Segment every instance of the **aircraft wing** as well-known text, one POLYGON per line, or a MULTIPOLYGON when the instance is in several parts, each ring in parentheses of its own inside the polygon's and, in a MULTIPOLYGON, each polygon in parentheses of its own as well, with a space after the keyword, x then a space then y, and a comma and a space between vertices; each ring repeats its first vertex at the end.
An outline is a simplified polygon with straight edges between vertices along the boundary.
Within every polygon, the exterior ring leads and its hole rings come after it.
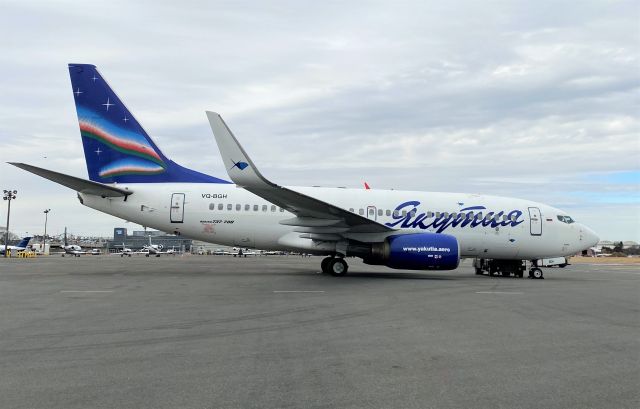
POLYGON ((52 181, 77 191, 77 192, 106 197, 126 197, 134 192, 130 190, 127 190, 104 184, 83 179, 22 163, 8 162, 10 164, 52 181))
POLYGON ((219 114, 207 110, 207 115, 229 176, 236 185, 240 186, 270 202, 279 206, 298 216, 280 223, 290 225, 317 228, 318 232, 327 227, 337 228, 342 227, 347 228, 342 232, 359 233, 382 233, 396 230, 372 220, 318 199, 276 184, 265 178, 256 167, 219 114))

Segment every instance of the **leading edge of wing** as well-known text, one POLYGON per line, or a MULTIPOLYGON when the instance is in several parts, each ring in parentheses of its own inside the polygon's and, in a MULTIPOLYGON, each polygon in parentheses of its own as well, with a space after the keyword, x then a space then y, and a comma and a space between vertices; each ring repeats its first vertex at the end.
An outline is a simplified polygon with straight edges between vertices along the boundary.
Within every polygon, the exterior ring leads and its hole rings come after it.
MULTIPOLYGON (((238 185, 270 202, 288 210, 293 213, 299 218, 333 219, 340 219, 348 226, 353 228, 352 232, 365 232, 370 233, 394 231, 394 229, 316 198, 304 194, 273 183, 262 175, 219 114, 207 110, 207 115, 225 166, 232 181, 238 185)), ((295 219, 289 219, 286 224, 297 225, 295 219)))
POLYGON ((83 193, 105 197, 126 197, 134 192, 130 190, 127 190, 80 178, 41 168, 23 163, 9 162, 7 163, 47 179, 67 187, 81 193, 83 193))

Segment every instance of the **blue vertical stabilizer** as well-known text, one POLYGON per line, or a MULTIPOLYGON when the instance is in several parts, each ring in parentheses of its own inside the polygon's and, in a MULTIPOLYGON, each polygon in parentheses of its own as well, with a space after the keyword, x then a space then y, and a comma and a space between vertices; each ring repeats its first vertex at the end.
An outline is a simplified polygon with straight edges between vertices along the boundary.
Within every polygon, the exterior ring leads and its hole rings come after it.
POLYGON ((94 65, 82 64, 69 64, 69 70, 89 177, 93 181, 107 183, 160 183, 167 182, 202 183, 231 183, 184 167, 173 162, 164 155, 101 75, 94 65))

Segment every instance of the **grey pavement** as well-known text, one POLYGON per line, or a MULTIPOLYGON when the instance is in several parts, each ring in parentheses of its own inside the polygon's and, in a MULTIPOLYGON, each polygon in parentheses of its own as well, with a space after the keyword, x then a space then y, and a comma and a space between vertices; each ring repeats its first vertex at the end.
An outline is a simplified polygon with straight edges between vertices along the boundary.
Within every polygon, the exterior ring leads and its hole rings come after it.
POLYGON ((350 275, 340 278, 319 274, 320 258, 272 256, 241 259, 225 256, 141 257, 87 256, 0 260, 0 408, 540 408, 629 408, 640 407, 640 266, 571 266, 564 269, 545 269, 546 280, 475 276, 468 262, 454 272, 399 272, 350 260, 350 275))

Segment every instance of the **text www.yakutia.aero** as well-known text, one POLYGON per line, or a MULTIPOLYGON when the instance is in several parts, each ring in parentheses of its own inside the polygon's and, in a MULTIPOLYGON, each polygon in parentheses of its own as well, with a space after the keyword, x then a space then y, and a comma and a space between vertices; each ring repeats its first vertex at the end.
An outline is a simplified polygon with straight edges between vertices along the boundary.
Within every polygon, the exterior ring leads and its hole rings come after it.
POLYGON ((451 250, 450 248, 438 247, 431 246, 429 247, 423 246, 421 247, 403 247, 403 251, 406 252, 418 252, 416 253, 425 252, 450 252, 451 250))

